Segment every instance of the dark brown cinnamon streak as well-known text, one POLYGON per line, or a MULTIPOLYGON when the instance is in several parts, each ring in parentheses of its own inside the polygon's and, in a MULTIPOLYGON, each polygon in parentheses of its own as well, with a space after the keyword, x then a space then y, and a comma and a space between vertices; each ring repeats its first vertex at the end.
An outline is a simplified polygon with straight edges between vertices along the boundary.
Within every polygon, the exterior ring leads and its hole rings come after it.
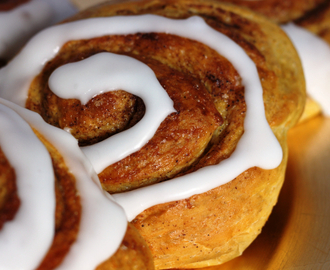
POLYGON ((6 221, 13 219, 20 205, 20 201, 19 197, 17 193, 16 180, 15 172, 0 147, 0 231, 6 221))

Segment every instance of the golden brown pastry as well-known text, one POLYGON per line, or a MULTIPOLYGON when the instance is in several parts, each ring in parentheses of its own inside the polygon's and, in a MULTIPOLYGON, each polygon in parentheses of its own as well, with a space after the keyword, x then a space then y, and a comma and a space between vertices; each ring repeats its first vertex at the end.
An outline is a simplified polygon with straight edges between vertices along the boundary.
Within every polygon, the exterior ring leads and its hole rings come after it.
MULTIPOLYGON (((50 127, 35 115, 16 107, 16 111, 31 121, 33 127, 38 126, 39 131, 35 128, 31 129, 21 117, 8 107, 13 105, 0 99, 0 103, 7 105, 0 104, 0 119, 1 127, 0 144, 6 150, 0 152, 0 191, 0 247, 2 251, 0 257, 0 268, 5 269, 20 269, 27 267, 31 269, 55 269, 65 263, 66 270, 77 266, 73 261, 81 258, 70 255, 70 251, 74 249, 78 252, 84 250, 75 245, 76 241, 84 241, 81 235, 82 227, 86 228, 86 219, 94 217, 85 215, 89 211, 83 208, 88 205, 88 198, 84 197, 84 192, 81 187, 76 181, 91 181, 92 189, 94 185, 87 171, 83 171, 81 166, 82 173, 86 175, 85 180, 75 173, 76 168, 68 167, 66 161, 70 160, 70 156, 63 156, 45 137, 45 133, 50 127), (17 142, 15 132, 19 132, 18 138, 24 140, 34 149, 32 163, 26 160, 27 165, 20 166, 17 162, 12 160, 12 150, 16 156, 20 155, 26 158, 26 150, 20 148, 24 143, 17 142), (48 232, 41 228, 51 226, 49 230, 54 231, 46 250, 33 248, 30 241, 27 246, 23 243, 32 237, 34 246, 43 246, 43 238, 49 238, 48 232), (27 227, 23 234, 30 233, 31 237, 11 233, 12 226, 16 226, 18 230, 20 226, 27 227), (22 186, 22 182, 35 180, 36 177, 41 178, 34 182, 49 182, 38 187, 33 183, 28 183, 22 186), (15 248, 14 242, 7 239, 13 237, 22 237, 22 242, 15 248), (49 189, 53 192, 56 203, 53 208, 48 206, 52 204, 49 189), (46 210, 53 209, 50 213, 39 216, 44 210, 43 203, 46 210), (49 215, 54 216, 54 224, 49 224, 49 215), (32 258, 32 262, 21 255, 25 253, 32 258), (38 215, 31 214, 31 205, 34 205, 33 209, 38 215), (5 257, 14 258, 18 263, 9 260, 5 257), (4 152, 9 156, 13 163, 9 162, 4 152), (34 229, 29 228, 31 219, 34 229), (47 162, 40 162, 40 158, 45 159, 47 162), (37 168, 38 171, 30 170, 28 168, 37 168), (86 202, 84 206, 81 202, 81 198, 86 202), (52 168, 49 173, 47 167, 52 168), (34 203, 27 202, 27 198, 34 203), (48 180, 45 176, 50 176, 48 180), (40 233, 40 237, 35 235, 40 233), (24 187, 27 191, 23 191, 24 187)), ((154 269, 151 253, 143 239, 133 226, 129 224, 126 230, 127 222, 125 216, 119 208, 111 213, 111 203, 109 203, 106 214, 115 215, 119 213, 120 217, 112 217, 124 228, 117 228, 112 232, 106 230, 102 232, 101 238, 110 238, 106 235, 114 235, 118 234, 121 240, 112 255, 110 248, 106 260, 96 262, 95 269, 103 270, 132 269, 154 269)), ((89 253, 93 256, 92 249, 100 249, 95 245, 90 247, 89 253)), ((78 166, 76 162, 84 162, 80 161, 69 162, 71 166, 78 166)), ((103 230, 94 224, 95 230, 103 230)), ((94 259, 87 256, 87 261, 94 259)), ((73 140, 73 150, 76 144, 73 140)), ((99 190, 100 196, 104 195, 99 190)), ((88 269, 93 269, 87 264, 88 269)), ((95 233, 94 237, 100 237, 95 233)), ((118 242, 118 238, 112 240, 118 242)), ((106 227, 110 230, 115 228, 106 227)))
MULTIPOLYGON (((125 209, 133 224, 145 239, 153 254, 156 269, 183 268, 196 268, 220 264, 240 255, 260 232, 276 202, 284 178, 287 156, 286 136, 288 129, 298 121, 305 103, 305 83, 299 58, 291 42, 278 26, 248 10, 231 5, 212 1, 171 0, 130 2, 114 5, 107 3, 84 11, 74 17, 71 21, 100 17, 100 21, 85 20, 86 25, 90 22, 102 22, 110 16, 123 15, 123 19, 134 18, 126 15, 155 14, 180 21, 198 14, 218 35, 223 34, 239 45, 253 62, 257 70, 255 76, 263 91, 260 104, 249 103, 249 91, 244 79, 235 65, 213 47, 196 40, 169 33, 150 31, 145 32, 137 30, 132 33, 108 35, 104 34, 94 37, 76 38, 67 42, 41 67, 42 71, 32 79, 26 102, 17 102, 38 113, 48 122, 69 132, 77 138, 84 149, 118 135, 129 128, 138 126, 149 111, 144 100, 121 88, 116 91, 95 95, 85 103, 74 98, 61 98, 54 93, 49 78, 61 67, 69 67, 68 63, 77 68, 99 57, 109 57, 109 52, 130 57, 131 64, 138 60, 152 70, 159 83, 173 101, 175 112, 170 112, 149 141, 137 151, 98 171, 102 187, 111 193, 125 209), (248 167, 224 183, 201 193, 197 192, 184 198, 170 200, 148 207, 140 213, 132 213, 125 200, 132 198, 149 189, 156 190, 155 194, 140 197, 130 205, 139 205, 144 198, 172 195, 173 189, 166 189, 173 183, 178 183, 184 178, 189 182, 183 187, 188 190, 196 183, 188 177, 198 174, 200 184, 213 181, 205 171, 218 167, 222 168, 236 156, 250 129, 246 122, 253 107, 264 107, 266 111, 261 113, 279 142, 283 157, 276 168, 262 169, 257 164, 248 167)), ((257 139, 257 145, 269 150, 271 146, 262 139, 257 139)), ((255 154, 251 148, 244 160, 253 159, 255 154)), ((216 175, 217 180, 227 175, 227 170, 216 175)), ((202 23, 200 19, 192 18, 196 24, 198 30, 202 23)), ((255 115, 252 122, 259 122, 259 115, 255 115)), ((68 32, 71 25, 75 26, 81 23, 65 25, 68 32)), ((277 151, 270 150, 269 156, 276 155, 277 151)), ((115 149, 111 148, 107 150, 110 155, 115 149)), ((240 167, 239 161, 232 169, 240 167)), ((128 144, 131 138, 120 144, 128 144)), ((142 21, 136 17, 136 23, 142 21)))
POLYGON ((101 264, 95 269, 100 270, 111 270, 142 269, 154 269, 154 265, 151 253, 145 241, 135 227, 129 223, 123 240, 117 251, 107 260, 101 264))

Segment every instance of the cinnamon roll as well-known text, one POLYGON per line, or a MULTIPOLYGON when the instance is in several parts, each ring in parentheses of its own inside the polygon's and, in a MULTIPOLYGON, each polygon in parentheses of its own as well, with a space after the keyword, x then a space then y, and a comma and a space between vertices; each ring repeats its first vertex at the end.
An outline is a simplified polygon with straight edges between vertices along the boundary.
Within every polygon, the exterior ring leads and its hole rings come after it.
POLYGON ((7 61, 12 58, 29 39, 29 38, 42 29, 60 21, 76 13, 77 12, 77 8, 73 6, 69 0, 5 0, 0 2, 0 67, 6 64, 7 61))
POLYGON ((130 224, 127 228, 127 219, 122 209, 103 193, 99 185, 97 177, 88 162, 79 149, 74 139, 65 132, 48 125, 37 114, 0 99, 0 127, 1 162, 0 187, 0 269, 97 269, 101 270, 116 269, 154 269, 151 255, 144 241, 135 229, 130 224))
POLYGON ((114 4, 106 3, 79 13, 66 23, 48 29, 40 33, 0 72, 1 96, 40 114, 45 121, 72 134, 77 140, 98 174, 101 184, 125 210, 129 219, 146 241, 153 255, 156 269, 193 268, 220 264, 241 254, 260 232, 276 201, 283 182, 287 158, 286 133, 299 119, 305 103, 305 83, 300 60, 290 40, 277 25, 250 11, 236 6, 210 1, 177 0, 161 1, 154 0, 114 4), (30 66, 19 65, 23 61, 30 66))

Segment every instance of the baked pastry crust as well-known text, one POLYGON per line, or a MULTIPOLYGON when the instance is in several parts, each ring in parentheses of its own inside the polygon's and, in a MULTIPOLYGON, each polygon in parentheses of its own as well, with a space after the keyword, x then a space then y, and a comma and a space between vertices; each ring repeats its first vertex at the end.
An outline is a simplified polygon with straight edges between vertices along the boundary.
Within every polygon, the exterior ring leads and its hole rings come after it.
MULTIPOLYGON (((69 250, 71 245, 76 239, 79 229, 79 224, 81 212, 80 198, 75 188, 75 180, 66 166, 63 159, 56 149, 35 130, 34 131, 47 148, 52 157, 55 174, 56 211, 55 214, 56 218, 55 233, 53 243, 43 261, 37 269, 40 270, 46 270, 55 269, 61 262, 69 250)), ((107 260, 99 265, 96 270, 124 270, 128 269, 145 270, 154 270, 154 265, 151 253, 144 240, 136 229, 129 223, 126 232, 122 242, 117 251, 107 260)))
POLYGON ((52 245, 37 269, 40 270, 45 269, 54 269, 60 264, 76 239, 79 229, 79 223, 82 209, 81 208, 80 199, 77 191, 75 187, 75 178, 69 171, 60 153, 36 130, 34 130, 35 133, 46 147, 51 156, 55 175, 55 189, 56 199, 55 222, 55 233, 52 245))
MULTIPOLYGON (((203 17, 210 26, 227 35, 240 45, 256 64, 264 91, 263 95, 267 121, 281 145, 284 155, 280 166, 272 170, 265 170, 255 167, 249 169, 228 183, 205 193, 193 196, 187 199, 154 206, 144 211, 131 222, 139 231, 146 241, 153 255, 157 269, 180 268, 193 268, 221 264, 241 254, 260 232, 276 201, 284 179, 287 156, 286 133, 298 120, 303 110, 305 99, 305 84, 300 60, 290 41, 278 26, 248 10, 231 5, 209 1, 144 1, 112 5, 107 3, 87 10, 75 16, 72 20, 95 17, 152 13, 173 18, 185 18, 195 14, 203 17)), ((230 66, 224 60, 224 76, 227 80, 222 81, 223 77, 213 74, 214 70, 210 67, 210 73, 205 83, 207 90, 213 94, 212 99, 217 101, 217 109, 224 122, 218 121, 218 128, 212 138, 212 145, 206 148, 210 151, 203 156, 198 156, 193 162, 193 166, 178 172, 181 173, 192 172, 203 166, 219 163, 231 155, 244 131, 243 125, 245 112, 244 94, 235 70, 231 70, 230 66), (236 86, 235 94, 230 94, 230 89, 236 86)), ((70 47, 82 54, 74 56, 80 59, 84 52, 84 44, 88 48, 94 48, 105 42, 111 43, 112 39, 105 37, 93 40, 70 42, 61 48, 70 47)), ((48 114, 42 114, 42 103, 36 86, 44 74, 35 79, 30 91, 27 107, 37 111, 47 118, 48 114)), ((120 52, 121 47, 127 48, 125 42, 139 39, 162 40, 163 34, 147 34, 113 38, 121 45, 111 47, 110 51, 120 52)), ((171 64, 171 68, 184 71, 186 63, 191 67, 193 75, 199 61, 198 54, 191 53, 179 68, 171 64)), ((134 48, 128 54, 144 61, 144 55, 134 48)), ((112 184, 106 185, 100 173, 102 186, 109 190, 112 184)), ((198 45, 184 45, 188 50, 198 45)), ((50 101, 55 98, 46 91, 50 101)), ((167 59, 163 59, 159 62, 167 64, 167 59)), ((192 76, 198 79, 202 77, 197 74, 192 76)), ((156 181, 166 180, 161 176, 156 181)), ((170 37, 163 41, 172 42, 170 37)), ((148 47, 151 52, 159 52, 148 47)), ((136 185, 145 185, 141 182, 136 185)), ((135 164, 129 170, 134 169, 135 164)))
MULTIPOLYGON (((75 241, 79 229, 79 225, 81 210, 80 200, 75 187, 75 179, 70 173, 62 157, 58 152, 38 131, 34 130, 35 133, 46 147, 51 157, 55 176, 55 193, 56 197, 55 224, 55 234, 52 244, 43 260, 38 267, 37 270, 46 269, 53 269, 60 264, 70 248, 71 244, 75 241)), ((1 225, 3 225, 2 221, 11 220, 15 218, 15 214, 20 205, 19 195, 17 193, 15 171, 5 157, 3 152, 0 152, 1 165, 1 171, 0 175, 1 183, 1 190, 3 190, 0 195, 0 201, 4 201, 0 214, 1 225)))
MULTIPOLYGON (((302 16, 296 20, 294 22, 298 25, 304 28, 313 33, 321 38, 330 45, 330 1, 323 1, 322 3, 302 16)), ((305 109, 301 118, 300 122, 310 119, 315 116, 322 112, 322 107, 314 100, 310 97, 308 97, 306 103, 305 109)))
POLYGON ((122 242, 115 254, 114 254, 107 260, 98 266, 95 270, 125 270, 129 269, 140 270, 154 270, 154 265, 152 255, 145 241, 139 233, 134 226, 129 223, 126 232, 126 233, 122 242))

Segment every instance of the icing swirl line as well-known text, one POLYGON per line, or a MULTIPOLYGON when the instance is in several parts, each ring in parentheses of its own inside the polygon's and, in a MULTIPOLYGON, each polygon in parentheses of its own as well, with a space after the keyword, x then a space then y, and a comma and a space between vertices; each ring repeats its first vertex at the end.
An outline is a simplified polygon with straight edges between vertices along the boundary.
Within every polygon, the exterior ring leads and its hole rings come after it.
POLYGON ((40 115, 0 98, 0 126, 5 128, 9 125, 14 126, 14 132, 8 133, 0 133, 1 146, 6 156, 15 169, 23 178, 17 181, 19 194, 21 201, 20 208, 13 221, 6 222, 0 233, 0 255, 1 269, 36 269, 44 256, 53 240, 55 219, 55 203, 54 180, 54 173, 49 153, 31 130, 30 125, 46 138, 61 154, 71 174, 75 175, 77 192, 79 192, 82 209, 79 231, 76 239, 62 263, 55 269, 95 269, 99 264, 107 259, 116 252, 125 234, 127 226, 127 218, 122 208, 115 202, 111 196, 102 189, 98 178, 90 163, 83 154, 78 146, 77 141, 67 132, 45 123, 40 115), (27 222, 18 216, 20 211, 27 218, 27 222), (23 191, 30 197, 25 200, 22 196, 23 191), (30 170, 33 174, 31 178, 26 178, 30 170), (11 248, 11 244, 16 242, 17 245, 11 248), (17 160, 21 160, 21 164, 16 165, 17 160), (7 228, 11 230, 12 234, 8 234, 7 228), (23 151, 15 151, 16 147, 23 151), (25 149, 28 154, 22 154, 25 149), (18 137, 19 141, 12 141, 18 137), (25 186, 21 186, 22 181, 25 186), (34 191, 31 186, 35 186, 34 191))
POLYGON ((0 139, 1 147, 11 165, 15 169, 17 187, 18 193, 21 203, 17 213, 12 221, 7 221, 0 232, 0 255, 1 269, 35 269, 45 255, 53 241, 55 218, 55 211, 54 174, 51 159, 47 150, 35 135, 30 127, 19 115, 0 103, 0 139), (33 152, 33 162, 27 162, 31 157, 33 152), (30 255, 35 253, 35 257, 30 255))
POLYGON ((99 173, 109 165, 116 162, 137 151, 145 145, 152 137, 161 123, 170 113, 175 112, 172 101, 158 81, 153 71, 146 65, 139 61, 127 56, 105 52, 99 53, 81 61, 64 65, 56 69, 51 75, 49 79, 49 85, 54 94, 62 98, 75 98, 80 100, 85 105, 91 98, 101 93, 112 90, 123 89, 143 99, 146 107, 146 112, 143 118, 134 126, 129 129, 93 145, 83 147, 82 150, 89 158, 97 173, 99 173), (104 149, 111 149, 111 151, 104 151, 104 149))
POLYGON ((12 62, 0 71, 0 82, 3 87, 0 91, 2 96, 24 106, 29 86, 32 80, 41 70, 45 63, 54 57, 64 43, 70 40, 88 39, 105 35, 159 32, 177 35, 198 41, 210 47, 229 60, 240 75, 245 89, 245 98, 247 109, 244 125, 244 132, 233 154, 226 160, 217 165, 204 168, 191 174, 154 185, 124 193, 113 195, 124 208, 130 220, 146 208, 156 204, 183 199, 209 190, 232 180, 238 175, 251 167, 256 166, 266 169, 276 168, 282 161, 282 149, 269 126, 266 119, 261 85, 255 64, 248 56, 245 51, 229 38, 208 26, 202 18, 195 16, 185 19, 171 19, 154 15, 136 15, 134 16, 121 16, 102 18, 93 18, 52 27, 36 35, 12 62), (9 78, 18 73, 21 78, 9 78), (21 63, 30 63, 25 66, 21 63), (202 182, 201 179, 208 179, 202 182))

